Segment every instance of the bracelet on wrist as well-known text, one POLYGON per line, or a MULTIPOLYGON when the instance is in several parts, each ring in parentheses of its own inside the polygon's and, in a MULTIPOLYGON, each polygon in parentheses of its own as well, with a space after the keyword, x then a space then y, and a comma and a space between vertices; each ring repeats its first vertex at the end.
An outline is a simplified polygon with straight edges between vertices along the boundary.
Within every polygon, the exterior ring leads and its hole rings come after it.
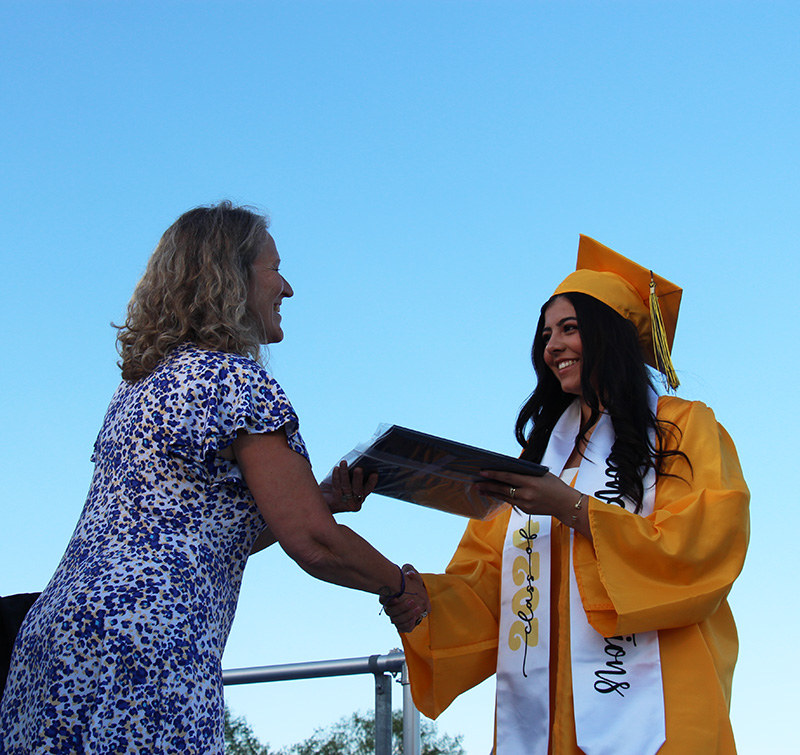
POLYGON ((581 509, 583 502, 585 498, 585 494, 581 493, 578 500, 574 505, 575 512, 572 516, 571 521, 569 526, 574 529, 577 523, 578 517, 578 513, 581 509))
POLYGON ((392 595, 386 596, 385 600, 390 600, 395 599, 400 597, 404 594, 406 585, 406 581, 405 574, 402 568, 398 566, 401 576, 401 581, 400 590, 396 593, 392 595))

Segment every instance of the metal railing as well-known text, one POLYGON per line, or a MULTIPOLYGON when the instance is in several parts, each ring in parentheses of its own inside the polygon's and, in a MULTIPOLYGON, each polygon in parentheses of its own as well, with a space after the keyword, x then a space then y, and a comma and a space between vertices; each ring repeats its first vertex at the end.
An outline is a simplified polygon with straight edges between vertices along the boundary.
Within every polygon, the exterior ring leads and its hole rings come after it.
POLYGON ((400 673, 403 690, 403 755, 421 755, 420 717, 412 699, 404 654, 398 650, 385 655, 375 655, 359 658, 317 661, 225 670, 223 674, 223 685, 231 685, 363 674, 373 674, 375 681, 375 755, 392 755, 392 727, 391 674, 400 673))

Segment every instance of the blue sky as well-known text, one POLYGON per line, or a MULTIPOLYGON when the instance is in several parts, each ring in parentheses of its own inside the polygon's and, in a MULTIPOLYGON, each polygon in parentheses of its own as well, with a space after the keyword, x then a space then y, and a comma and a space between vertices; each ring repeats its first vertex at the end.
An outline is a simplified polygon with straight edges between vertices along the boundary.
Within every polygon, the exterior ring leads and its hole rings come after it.
MULTIPOLYGON (((192 206, 228 198, 269 210, 284 270, 297 295, 282 306, 286 340, 270 349, 269 366, 296 406, 318 477, 381 422, 396 423, 514 455, 513 421, 532 386, 529 350, 540 305, 574 265, 579 233, 586 233, 685 287, 674 353, 684 397, 709 403, 736 441, 753 496, 751 550, 731 598, 742 641, 731 709, 741 753, 793 751, 794 678, 800 666, 793 628, 800 618, 787 569, 800 525, 789 450, 799 413, 786 396, 798 370, 797 332, 798 84, 800 5, 780 1, 434 2, 308 2, 55 2, 3 0, 0 4, 0 243, 5 283, 1 306, 6 355, 0 367, 3 472, 0 559, 4 593, 42 589, 56 566, 79 514, 92 471, 88 455, 118 377, 113 329, 158 238, 175 217, 192 206)), ((373 598, 314 582, 274 547, 250 562, 224 662, 230 667, 386 653, 399 643, 373 598)), ((372 682, 368 677, 240 687, 230 691, 230 703, 274 747, 303 739, 316 727, 373 704, 372 682)), ((374 496, 349 523, 390 557, 430 572, 444 569, 465 524, 457 518, 374 496)), ((464 696, 440 718, 441 730, 464 734, 469 753, 489 751, 493 692, 491 682, 464 696)))

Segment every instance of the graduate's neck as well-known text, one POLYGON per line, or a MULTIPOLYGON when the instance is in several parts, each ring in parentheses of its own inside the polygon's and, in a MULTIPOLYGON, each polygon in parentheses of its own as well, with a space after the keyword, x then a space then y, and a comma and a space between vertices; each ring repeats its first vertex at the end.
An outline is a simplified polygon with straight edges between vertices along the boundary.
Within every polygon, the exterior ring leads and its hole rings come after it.
MULTIPOLYGON (((586 430, 592 414, 592 410, 591 408, 582 396, 580 399, 581 423, 581 428, 586 430)), ((599 410, 601 414, 605 411, 602 402, 599 405, 599 410)))

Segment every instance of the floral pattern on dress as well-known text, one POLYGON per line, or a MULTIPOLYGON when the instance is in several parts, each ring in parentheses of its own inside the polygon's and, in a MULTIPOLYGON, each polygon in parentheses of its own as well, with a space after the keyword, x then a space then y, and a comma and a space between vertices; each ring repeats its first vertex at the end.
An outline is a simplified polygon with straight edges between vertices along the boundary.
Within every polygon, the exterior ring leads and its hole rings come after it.
POLYGON ((71 753, 90 755, 154 753, 220 755, 224 752, 221 658, 234 615, 242 574, 250 549, 265 525, 237 465, 217 453, 231 444, 239 430, 258 434, 284 428, 291 448, 308 459, 293 408, 275 380, 258 363, 238 355, 207 351, 188 344, 176 348, 150 375, 132 384, 122 383, 112 399, 94 449, 95 470, 88 497, 74 533, 54 577, 30 611, 17 639, 0 715, 0 753, 6 755, 71 753))

